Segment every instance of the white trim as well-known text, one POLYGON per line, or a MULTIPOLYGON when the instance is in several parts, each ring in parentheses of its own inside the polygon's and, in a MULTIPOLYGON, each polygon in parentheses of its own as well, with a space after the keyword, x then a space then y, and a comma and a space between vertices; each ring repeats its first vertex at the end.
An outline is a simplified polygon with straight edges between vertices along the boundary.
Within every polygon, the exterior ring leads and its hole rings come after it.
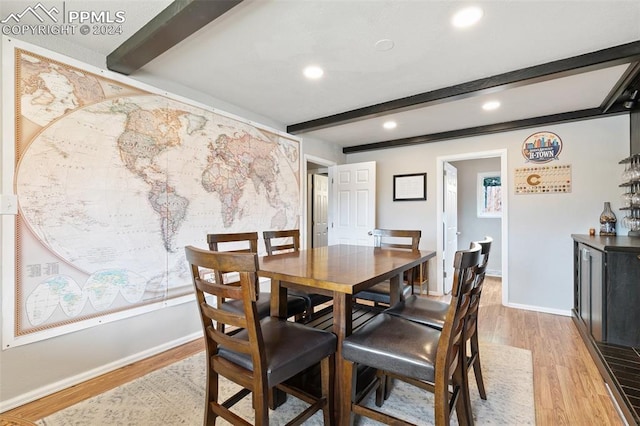
POLYGON ((157 346, 104 365, 96 368, 39 388, 5 401, 0 401, 0 413, 7 411, 14 408, 36 400, 84 382, 128 365, 190 342, 203 337, 202 331, 200 331, 166 343, 157 346))
MULTIPOLYGON (((14 304, 15 298, 15 277, 16 265, 15 246, 16 236, 15 232, 16 224, 16 215, 0 215, 0 239, 2 257, 0 261, 0 268, 1 276, 0 293, 2 301, 2 331, 3 343, 2 350, 4 348, 9 336, 13 337, 15 326, 14 304)), ((15 164, 14 124, 15 108, 15 90, 12 79, 2 77, 2 98, 2 139, 0 159, 2 165, 0 179, 0 194, 14 194, 13 179, 15 164), (12 101, 4 101, 8 98, 12 101)), ((12 58, 14 52, 6 37, 2 37, 2 55, 0 67, 4 73, 5 66, 13 65, 12 58)))
POLYGON ((509 178, 507 164, 507 149, 498 149, 495 150, 456 154, 456 155, 437 156, 436 160, 436 201, 437 205, 436 210, 437 215, 436 220, 436 225, 437 229, 436 234, 437 245, 436 252, 436 287, 434 294, 443 294, 443 268, 442 261, 444 240, 441 228, 443 221, 443 171, 445 162, 498 157, 501 161, 501 177, 502 187, 506 189, 503 194, 502 207, 503 208, 501 221, 502 257, 501 261, 502 267, 502 304, 508 306, 508 203, 508 198, 509 178))
POLYGON ((529 305, 514 303, 510 303, 502 304, 506 307, 517 309, 537 312, 549 314, 572 317, 572 311, 568 310, 555 309, 537 306, 529 305))

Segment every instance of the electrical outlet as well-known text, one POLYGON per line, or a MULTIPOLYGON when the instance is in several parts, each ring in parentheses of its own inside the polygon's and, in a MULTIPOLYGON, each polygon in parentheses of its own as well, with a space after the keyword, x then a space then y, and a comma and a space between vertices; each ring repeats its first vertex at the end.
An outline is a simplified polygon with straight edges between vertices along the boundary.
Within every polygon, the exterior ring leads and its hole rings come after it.
POLYGON ((18 204, 17 195, 13 194, 0 194, 0 214, 5 215, 17 215, 17 210, 18 204))

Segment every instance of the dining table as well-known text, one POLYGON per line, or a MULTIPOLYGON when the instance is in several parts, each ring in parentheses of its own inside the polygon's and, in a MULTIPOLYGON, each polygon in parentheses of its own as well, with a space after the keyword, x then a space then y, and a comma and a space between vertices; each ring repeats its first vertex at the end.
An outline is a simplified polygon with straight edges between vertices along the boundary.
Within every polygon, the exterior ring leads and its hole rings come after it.
POLYGON ((259 259, 259 276, 271 278, 271 316, 286 318, 288 288, 299 288, 310 292, 331 295, 333 299, 333 330, 338 340, 336 356, 334 406, 339 419, 340 401, 350 395, 342 395, 346 378, 342 374, 342 341, 352 333, 352 318, 353 296, 360 291, 386 280, 390 281, 390 301, 392 306, 402 300, 401 284, 405 272, 420 266, 436 255, 436 251, 426 250, 406 250, 382 247, 339 244, 329 246, 307 249, 271 256, 264 256, 259 259))

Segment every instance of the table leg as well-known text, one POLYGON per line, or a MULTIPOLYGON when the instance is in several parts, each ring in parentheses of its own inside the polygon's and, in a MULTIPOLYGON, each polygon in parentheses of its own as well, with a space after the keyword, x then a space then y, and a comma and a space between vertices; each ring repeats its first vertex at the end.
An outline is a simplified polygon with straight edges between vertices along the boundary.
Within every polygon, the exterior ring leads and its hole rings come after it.
MULTIPOLYGON (((281 280, 271 279, 271 296, 270 305, 271 307, 270 312, 271 316, 280 318, 286 320, 287 318, 287 288, 281 285, 281 280)), ((278 407, 286 402, 287 398, 287 394, 283 391, 273 387, 270 391, 269 404, 269 408, 274 410, 278 407)))
POLYGON ((343 395, 343 390, 346 384, 345 380, 351 380, 347 377, 344 377, 343 372, 342 344, 345 337, 349 336, 352 332, 352 295, 338 292, 334 292, 333 303, 333 331, 336 335, 338 339, 336 356, 335 381, 334 405, 336 418, 341 419, 341 401, 345 398, 349 398, 349 395, 343 395))
POLYGON ((399 274, 394 276, 390 278, 390 306, 393 306, 399 302, 402 298, 402 293, 403 271, 399 274))
POLYGON ((271 316, 280 317, 278 318, 287 319, 287 299, 288 295, 287 288, 281 285, 281 280, 271 279, 271 299, 270 303, 271 307, 271 316))

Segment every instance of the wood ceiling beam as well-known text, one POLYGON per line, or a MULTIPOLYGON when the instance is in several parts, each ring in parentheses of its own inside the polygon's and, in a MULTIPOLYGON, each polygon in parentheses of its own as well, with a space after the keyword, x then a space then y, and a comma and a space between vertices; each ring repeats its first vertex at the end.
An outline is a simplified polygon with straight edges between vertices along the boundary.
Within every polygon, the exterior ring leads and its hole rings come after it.
POLYGON ((614 115, 627 113, 630 111, 624 108, 621 104, 616 104, 603 113, 600 108, 594 108, 531 118, 468 128, 436 133, 405 138, 358 145, 356 146, 344 147, 342 151, 346 154, 392 148, 436 142, 467 137, 491 134, 550 124, 553 124, 590 119, 606 115, 614 115))
POLYGON ((176 0, 107 56, 107 66, 109 70, 129 75, 219 17, 235 6, 242 2, 242 0, 176 0))
POLYGON ((307 121, 287 126, 287 133, 296 134, 354 122, 388 114, 394 112, 400 112, 451 101, 485 94, 582 73, 640 60, 640 40, 630 43, 543 64, 513 71, 436 90, 373 105, 307 121))
MULTIPOLYGON (((604 113, 617 102, 621 100, 625 100, 625 91, 632 91, 636 89, 634 82, 640 78, 640 61, 632 62, 628 67, 602 103, 600 108, 604 113)), ((627 96, 631 94, 627 92, 627 96)))

